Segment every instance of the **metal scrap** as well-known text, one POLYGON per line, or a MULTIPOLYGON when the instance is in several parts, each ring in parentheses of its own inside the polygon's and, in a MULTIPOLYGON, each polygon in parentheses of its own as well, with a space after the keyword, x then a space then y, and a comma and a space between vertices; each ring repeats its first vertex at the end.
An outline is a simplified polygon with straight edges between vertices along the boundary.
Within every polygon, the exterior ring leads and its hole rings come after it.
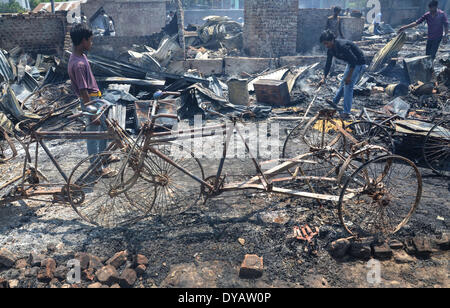
POLYGON ((244 106, 248 105, 249 101, 248 81, 245 79, 240 79, 232 78, 228 81, 229 95, 229 99, 231 103, 238 105, 244 105, 244 106))
POLYGON ((410 83, 415 83, 419 81, 424 82, 428 82, 431 80, 433 73, 433 61, 431 56, 418 56, 420 57, 408 58, 404 59, 404 68, 407 73, 409 77, 410 83))
POLYGON ((36 120, 41 117, 28 111, 23 110, 18 101, 16 97, 14 92, 9 84, 4 83, 1 85, 0 110, 7 114, 11 115, 17 122, 27 119, 32 119, 36 120))
MULTIPOLYGON (((416 135, 426 136, 430 130, 430 129, 436 124, 423 121, 416 120, 412 120, 408 119, 409 120, 398 120, 394 122, 395 126, 397 132, 402 133, 416 135)), ((445 135, 443 130, 442 132, 443 136, 439 135, 435 135, 435 137, 441 138, 445 135)))
POLYGON ((0 78, 1 76, 0 82, 3 81, 11 81, 15 79, 15 77, 11 66, 8 60, 2 50, 0 48, 0 78))
POLYGON ((398 97, 392 101, 384 107, 384 110, 389 113, 395 114, 405 119, 408 113, 408 112, 411 107, 411 105, 405 102, 405 101, 398 97))
POLYGON ((9 120, 5 113, 4 113, 0 111, 0 128, 1 128, 10 133, 12 133, 14 128, 14 125, 11 120, 9 120))
POLYGON ((299 67, 292 70, 293 72, 288 73, 283 79, 287 81, 288 85, 288 89, 290 93, 292 92, 298 80, 302 79, 303 78, 313 70, 317 68, 318 67, 320 63, 318 62, 311 65, 299 67))
POLYGON ((153 71, 158 72, 162 70, 160 63, 153 57, 151 52, 147 52, 141 53, 129 50, 128 53, 129 57, 128 61, 132 64, 142 68, 147 69, 150 71, 153 71))
POLYGON ((217 16, 207 16, 202 20, 205 20, 205 24, 198 28, 198 35, 202 42, 206 46, 218 48, 220 47, 224 47, 228 49, 240 49, 243 47, 242 24, 234 21, 227 17, 217 16))
POLYGON ((382 69, 383 64, 396 55, 402 48, 406 40, 406 34, 403 32, 397 36, 393 39, 375 55, 369 69, 370 72, 376 72, 382 69))
POLYGON ((139 86, 149 88, 155 88, 155 90, 163 88, 165 84, 165 80, 155 79, 137 79, 133 78, 117 77, 100 77, 95 79, 98 81, 96 82, 110 84, 112 83, 117 84, 125 84, 139 86))
POLYGON ((287 74, 289 70, 289 68, 284 67, 282 68, 270 71, 266 73, 264 73, 255 78, 248 83, 248 88, 249 92, 253 92, 254 90, 254 84, 259 81, 262 80, 283 80, 284 78, 287 74))
POLYGON ((183 51, 179 44, 178 35, 168 38, 164 38, 161 42, 159 48, 155 52, 151 54, 150 58, 155 60, 163 67, 167 66, 172 59, 177 56, 182 57, 183 51))

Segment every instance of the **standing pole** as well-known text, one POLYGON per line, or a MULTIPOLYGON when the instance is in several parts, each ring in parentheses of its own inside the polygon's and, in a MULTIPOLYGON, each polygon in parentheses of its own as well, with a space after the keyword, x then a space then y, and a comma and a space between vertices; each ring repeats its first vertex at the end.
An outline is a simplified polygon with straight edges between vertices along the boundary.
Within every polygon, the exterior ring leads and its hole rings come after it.
POLYGON ((51 0, 51 11, 54 15, 55 11, 55 7, 54 0, 51 0))
POLYGON ((186 48, 185 44, 184 27, 184 12, 181 0, 177 0, 177 8, 178 28, 178 36, 180 45, 183 51, 183 59, 186 60, 186 48))

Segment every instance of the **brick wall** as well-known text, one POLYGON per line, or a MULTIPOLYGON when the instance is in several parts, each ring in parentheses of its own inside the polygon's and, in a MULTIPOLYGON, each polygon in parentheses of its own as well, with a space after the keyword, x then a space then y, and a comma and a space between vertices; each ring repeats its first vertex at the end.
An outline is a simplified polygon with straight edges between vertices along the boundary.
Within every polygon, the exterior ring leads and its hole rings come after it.
MULTIPOLYGON (((247 54, 253 57, 273 57, 288 56, 298 53, 307 53, 314 52, 318 54, 322 54, 326 51, 320 44, 319 40, 321 33, 325 30, 328 17, 332 15, 332 9, 320 9, 316 8, 302 9, 298 9, 298 1, 282 0, 283 1, 261 0, 247 0, 245 3, 244 14, 244 48, 247 54)), ((343 23, 342 29, 346 38, 352 40, 360 40, 361 38, 364 26, 364 19, 353 18, 347 17, 343 23)))
POLYGON ((102 6, 105 12, 113 19, 117 36, 146 36, 158 32, 165 26, 166 10, 166 6, 165 1, 161 0, 88 0, 87 2, 81 4, 81 13, 86 16, 88 21, 102 6))
POLYGON ((316 47, 321 48, 319 40, 321 33, 325 30, 328 17, 332 15, 332 9, 300 9, 298 13, 298 21, 297 44, 297 52, 304 53, 312 51, 316 47))
POLYGON ((67 26, 66 12, 58 12, 56 14, 46 13, 35 13, 4 15, 0 16, 0 48, 9 50, 17 46, 21 47, 26 52, 33 52, 47 54, 62 54, 67 26))
POLYGON ((298 0, 246 0, 244 6, 244 49, 248 55, 256 57, 276 57, 296 54, 297 36, 298 0))

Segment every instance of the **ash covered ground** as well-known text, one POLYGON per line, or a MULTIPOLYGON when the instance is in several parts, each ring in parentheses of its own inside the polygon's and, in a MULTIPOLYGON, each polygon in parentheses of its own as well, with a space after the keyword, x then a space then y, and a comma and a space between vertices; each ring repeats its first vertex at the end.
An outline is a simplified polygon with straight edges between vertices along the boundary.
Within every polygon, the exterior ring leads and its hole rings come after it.
MULTIPOLYGON (((166 219, 150 218, 128 228, 106 229, 91 226, 81 220, 68 204, 20 201, 0 209, 0 245, 16 255, 18 259, 29 259, 30 253, 35 252, 54 259, 56 263, 64 265, 78 253, 85 252, 98 257, 104 262, 118 252, 127 250, 129 257, 140 253, 148 258, 148 267, 133 286, 138 287, 368 287, 366 260, 350 255, 335 259, 328 251, 332 242, 348 236, 338 220, 336 205, 328 203, 321 210, 314 200, 256 192, 223 194, 182 214, 166 219), (260 279, 239 279, 239 268, 246 254, 256 254, 264 259, 264 270, 260 279), (292 237, 293 227, 305 224, 321 229, 312 246, 292 237)), ((413 254, 404 256, 404 249, 394 251, 394 257, 382 262, 381 287, 448 287, 448 250, 436 250, 426 257, 413 254)), ((424 184, 422 200, 418 209, 410 221, 394 238, 404 243, 414 237, 439 238, 449 230, 448 222, 450 221, 448 197, 450 187, 448 179, 434 176, 428 169, 420 168, 424 184)), ((48 146, 67 171, 86 154, 84 141, 50 141, 48 146)), ((18 280, 21 287, 43 287, 64 285, 64 280, 52 280, 51 284, 40 281, 27 269, 13 268, 0 271, 0 277, 9 280, 18 280)), ((235 174, 255 174, 250 160, 229 160, 224 172, 235 174)), ((22 159, 17 159, 2 168, 2 178, 20 173, 22 159)), ((42 154, 41 169, 47 177, 57 179, 57 174, 49 160, 42 154)), ((219 161, 203 161, 206 175, 213 175, 219 161)), ((280 122, 280 137, 283 141, 286 134, 295 124, 291 122, 280 122)), ((79 286, 87 286, 96 280, 85 279, 79 286)))
MULTIPOLYGON (((117 254, 126 250, 127 257, 116 265, 118 273, 123 273, 126 268, 135 268, 139 263, 136 256, 141 255, 148 259, 136 278, 123 285, 135 287, 388 287, 450 287, 448 240, 450 215, 449 210, 450 180, 435 175, 421 162, 419 145, 409 151, 409 158, 416 162, 423 177, 423 195, 419 207, 406 226, 392 238, 387 258, 381 258, 381 284, 373 285, 367 281, 367 260, 375 256, 369 243, 358 243, 364 248, 335 258, 331 252, 334 241, 349 237, 339 222, 336 205, 328 202, 321 209, 314 200, 256 192, 225 193, 172 218, 149 218, 127 228, 106 229, 92 226, 83 221, 68 204, 25 200, 0 208, 0 246, 13 254, 15 263, 0 268, 0 280, 22 287, 86 287, 98 281, 98 276, 87 266, 81 284, 69 285, 65 278, 67 261, 83 253, 98 257, 103 266, 117 254), (263 258, 264 266, 262 277, 255 279, 243 279, 239 277, 240 266, 246 254, 255 254, 263 258), (292 238, 293 228, 305 224, 320 229, 312 244, 292 238), (63 274, 39 278, 39 272, 46 268, 48 258, 53 259, 63 274)), ((46 143, 65 171, 69 172, 81 159, 87 156, 84 141, 54 141, 46 143)), ((25 152, 21 150, 17 158, 1 167, 0 184, 20 174, 25 152)), ((383 93, 355 97, 354 108, 368 107, 379 108, 388 102, 383 93)), ((254 175, 255 171, 249 160, 229 160, 225 168, 227 174, 254 175)), ((336 73, 320 94, 311 112, 327 107, 324 99, 332 97, 338 86, 336 73)), ((51 180, 62 181, 48 158, 40 151, 40 170, 51 180)), ((297 123, 292 121, 280 121, 280 145, 297 123)), ((213 175, 218 165, 218 161, 202 160, 206 176, 213 175)), ((302 90, 311 93, 320 76, 311 73, 302 90)), ((403 55, 424 54, 424 44, 417 44, 402 51, 403 55)), ((303 101, 297 106, 305 109, 312 97, 300 97, 303 101)), ((394 73, 393 77, 383 77, 386 84, 397 81, 399 76, 394 73)), ((100 282, 109 286, 114 285, 114 280, 100 282)), ((337 73, 343 72, 343 66, 338 65, 337 73)), ((417 102, 416 98, 409 96, 410 102, 417 102)))

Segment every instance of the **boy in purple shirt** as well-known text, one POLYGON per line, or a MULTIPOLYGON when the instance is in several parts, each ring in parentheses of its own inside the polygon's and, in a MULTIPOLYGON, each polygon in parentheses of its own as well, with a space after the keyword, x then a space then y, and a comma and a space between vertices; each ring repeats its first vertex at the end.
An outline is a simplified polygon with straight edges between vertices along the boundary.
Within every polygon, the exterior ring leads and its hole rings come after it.
MULTIPOLYGON (((80 97, 82 110, 91 114, 87 119, 89 123, 86 128, 87 131, 107 131, 104 116, 94 122, 90 122, 97 118, 96 112, 107 102, 100 100, 101 94, 90 66, 85 53, 91 49, 92 45, 93 33, 86 24, 82 23, 76 25, 71 29, 70 34, 73 45, 73 52, 70 57, 68 65, 68 73, 75 93, 80 97), (96 102, 87 106, 87 104, 94 100, 96 102)), ((107 140, 87 140, 87 148, 89 156, 99 153, 105 150, 107 145, 107 140)), ((106 168, 102 168, 99 172, 104 176, 108 176, 112 173, 106 168)))
POLYGON ((422 17, 415 22, 405 26, 399 29, 399 33, 409 28, 412 28, 426 21, 428 26, 428 38, 426 50, 426 55, 430 55, 434 61, 437 52, 439 48, 441 41, 446 44, 448 40, 447 38, 448 32, 448 20, 446 15, 443 11, 438 9, 438 1, 433 0, 429 4, 429 12, 425 13, 422 17), (445 31, 445 35, 443 37, 443 30, 445 31))
POLYGON ((73 52, 69 59, 68 68, 68 72, 74 91, 81 99, 83 104, 86 104, 91 101, 91 97, 99 97, 99 89, 91 69, 85 53, 91 49, 93 36, 92 31, 88 28, 86 24, 77 24, 72 28, 70 33, 73 44, 73 52))

